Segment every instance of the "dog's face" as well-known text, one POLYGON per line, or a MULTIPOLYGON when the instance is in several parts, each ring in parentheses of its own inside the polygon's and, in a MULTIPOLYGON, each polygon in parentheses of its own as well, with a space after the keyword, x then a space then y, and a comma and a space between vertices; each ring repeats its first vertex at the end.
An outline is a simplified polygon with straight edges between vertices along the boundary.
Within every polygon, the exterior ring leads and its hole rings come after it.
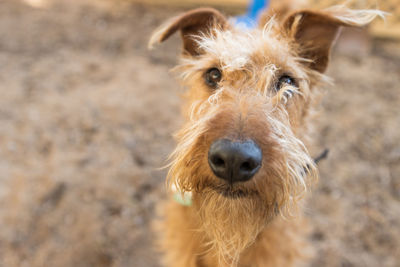
POLYGON ((246 31, 235 29, 218 11, 211 9, 198 9, 176 17, 163 26, 153 35, 152 42, 163 41, 178 29, 182 33, 184 48, 182 63, 177 69, 181 74, 184 84, 188 89, 184 111, 187 121, 177 135, 178 143, 168 177, 180 190, 193 192, 193 201, 198 210, 202 224, 210 239, 222 254, 230 255, 233 262, 237 251, 245 248, 270 219, 294 206, 303 195, 311 181, 316 177, 316 168, 302 141, 305 135, 306 123, 316 84, 320 81, 327 66, 330 48, 340 26, 362 24, 373 18, 375 14, 357 19, 351 11, 339 17, 333 14, 304 11, 294 13, 282 21, 271 20, 259 28, 246 31))
POLYGON ((197 40, 199 46, 205 52, 195 57, 185 57, 177 70, 182 72, 183 82, 188 89, 184 113, 187 117, 187 123, 178 134, 177 156, 171 169, 170 178, 175 179, 181 189, 196 192, 210 191, 230 200, 240 198, 240 201, 257 198, 269 205, 268 212, 275 213, 285 204, 296 199, 306 188, 307 178, 316 174, 313 162, 299 138, 302 133, 304 121, 311 98, 310 77, 315 74, 308 70, 294 53, 286 39, 282 38, 271 29, 245 32, 228 29, 222 30, 214 28, 211 36, 203 36, 197 40))

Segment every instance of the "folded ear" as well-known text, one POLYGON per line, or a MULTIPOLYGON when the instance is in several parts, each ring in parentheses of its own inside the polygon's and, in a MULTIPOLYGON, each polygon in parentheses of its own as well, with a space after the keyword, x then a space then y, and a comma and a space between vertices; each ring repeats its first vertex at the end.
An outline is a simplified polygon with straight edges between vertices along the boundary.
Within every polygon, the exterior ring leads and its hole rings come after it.
POLYGON ((274 21, 275 21, 280 23, 287 15, 292 13, 293 11, 302 9, 307 6, 308 2, 307 0, 269 0, 269 4, 267 8, 261 12, 258 23, 259 27, 263 28, 270 20, 272 17, 274 21))
POLYGON ((335 7, 322 11, 318 11, 304 10, 293 13, 284 20, 283 29, 293 41, 297 44, 299 56, 308 60, 308 66, 313 69, 322 73, 326 70, 328 64, 330 51, 331 47, 339 32, 341 26, 361 27, 369 23, 377 16, 383 17, 384 12, 376 10, 352 10, 341 7, 335 7))
POLYGON ((198 8, 200 9, 195 9, 173 18, 162 25, 153 33, 149 43, 149 48, 153 47, 155 43, 160 43, 164 41, 177 31, 180 30, 183 43, 183 52, 192 55, 199 55, 202 51, 198 46, 194 36, 203 35, 213 35, 213 28, 216 27, 219 29, 226 29, 228 26, 227 18, 218 11, 212 8, 198 8))

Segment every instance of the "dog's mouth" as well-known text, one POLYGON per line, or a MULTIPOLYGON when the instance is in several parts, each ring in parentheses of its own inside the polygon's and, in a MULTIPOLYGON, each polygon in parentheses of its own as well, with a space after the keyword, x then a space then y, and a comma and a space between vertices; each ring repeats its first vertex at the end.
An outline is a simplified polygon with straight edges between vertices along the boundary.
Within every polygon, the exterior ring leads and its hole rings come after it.
POLYGON ((237 199, 238 198, 244 198, 253 196, 257 194, 257 192, 251 190, 240 188, 230 185, 211 185, 210 188, 219 194, 227 198, 237 199))

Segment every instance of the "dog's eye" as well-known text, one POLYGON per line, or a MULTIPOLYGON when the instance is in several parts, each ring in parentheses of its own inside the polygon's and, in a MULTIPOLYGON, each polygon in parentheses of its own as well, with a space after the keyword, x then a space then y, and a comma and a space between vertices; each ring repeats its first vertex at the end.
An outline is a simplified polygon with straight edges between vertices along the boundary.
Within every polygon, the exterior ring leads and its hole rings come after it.
POLYGON ((289 85, 292 86, 297 87, 297 85, 296 80, 292 77, 288 75, 282 75, 277 82, 275 86, 275 90, 278 91, 285 85, 289 85))
POLYGON ((222 77, 222 75, 219 69, 215 68, 210 68, 212 69, 207 70, 205 74, 205 81, 207 85, 213 88, 216 88, 218 84, 222 77))

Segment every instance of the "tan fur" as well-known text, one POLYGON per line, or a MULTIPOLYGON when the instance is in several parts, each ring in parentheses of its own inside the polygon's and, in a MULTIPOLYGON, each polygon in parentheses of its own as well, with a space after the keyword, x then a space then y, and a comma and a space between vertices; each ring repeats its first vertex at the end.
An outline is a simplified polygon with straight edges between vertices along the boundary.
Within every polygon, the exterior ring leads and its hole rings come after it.
POLYGON ((164 255, 165 266, 183 267, 198 266, 291 266, 300 260, 306 258, 307 251, 304 238, 307 228, 301 217, 301 201, 317 177, 317 170, 303 142, 307 134, 307 118, 313 103, 316 87, 324 78, 322 72, 326 69, 330 48, 340 26, 360 26, 369 22, 379 13, 370 11, 354 11, 334 9, 321 12, 306 10, 291 13, 284 19, 277 20, 273 18, 259 28, 244 32, 226 24, 227 20, 217 11, 210 9, 198 9, 174 18, 156 31, 150 45, 163 41, 176 31, 181 31, 184 43, 182 64, 175 69, 181 73, 183 84, 187 89, 183 111, 187 122, 177 134, 178 145, 171 156, 168 184, 173 185, 182 193, 191 192, 193 202, 192 206, 183 206, 172 200, 160 207, 162 219, 157 225, 157 229, 161 237, 159 243, 164 255), (248 139, 254 140, 261 148, 263 155, 262 167, 251 180, 230 185, 215 176, 209 167, 207 158, 209 146, 219 138, 242 141, 248 139), (204 72, 213 67, 220 69, 223 77, 217 89, 209 88, 204 81, 204 72), (280 76, 288 73, 297 80, 297 86, 285 85, 277 92, 273 88, 280 76))

